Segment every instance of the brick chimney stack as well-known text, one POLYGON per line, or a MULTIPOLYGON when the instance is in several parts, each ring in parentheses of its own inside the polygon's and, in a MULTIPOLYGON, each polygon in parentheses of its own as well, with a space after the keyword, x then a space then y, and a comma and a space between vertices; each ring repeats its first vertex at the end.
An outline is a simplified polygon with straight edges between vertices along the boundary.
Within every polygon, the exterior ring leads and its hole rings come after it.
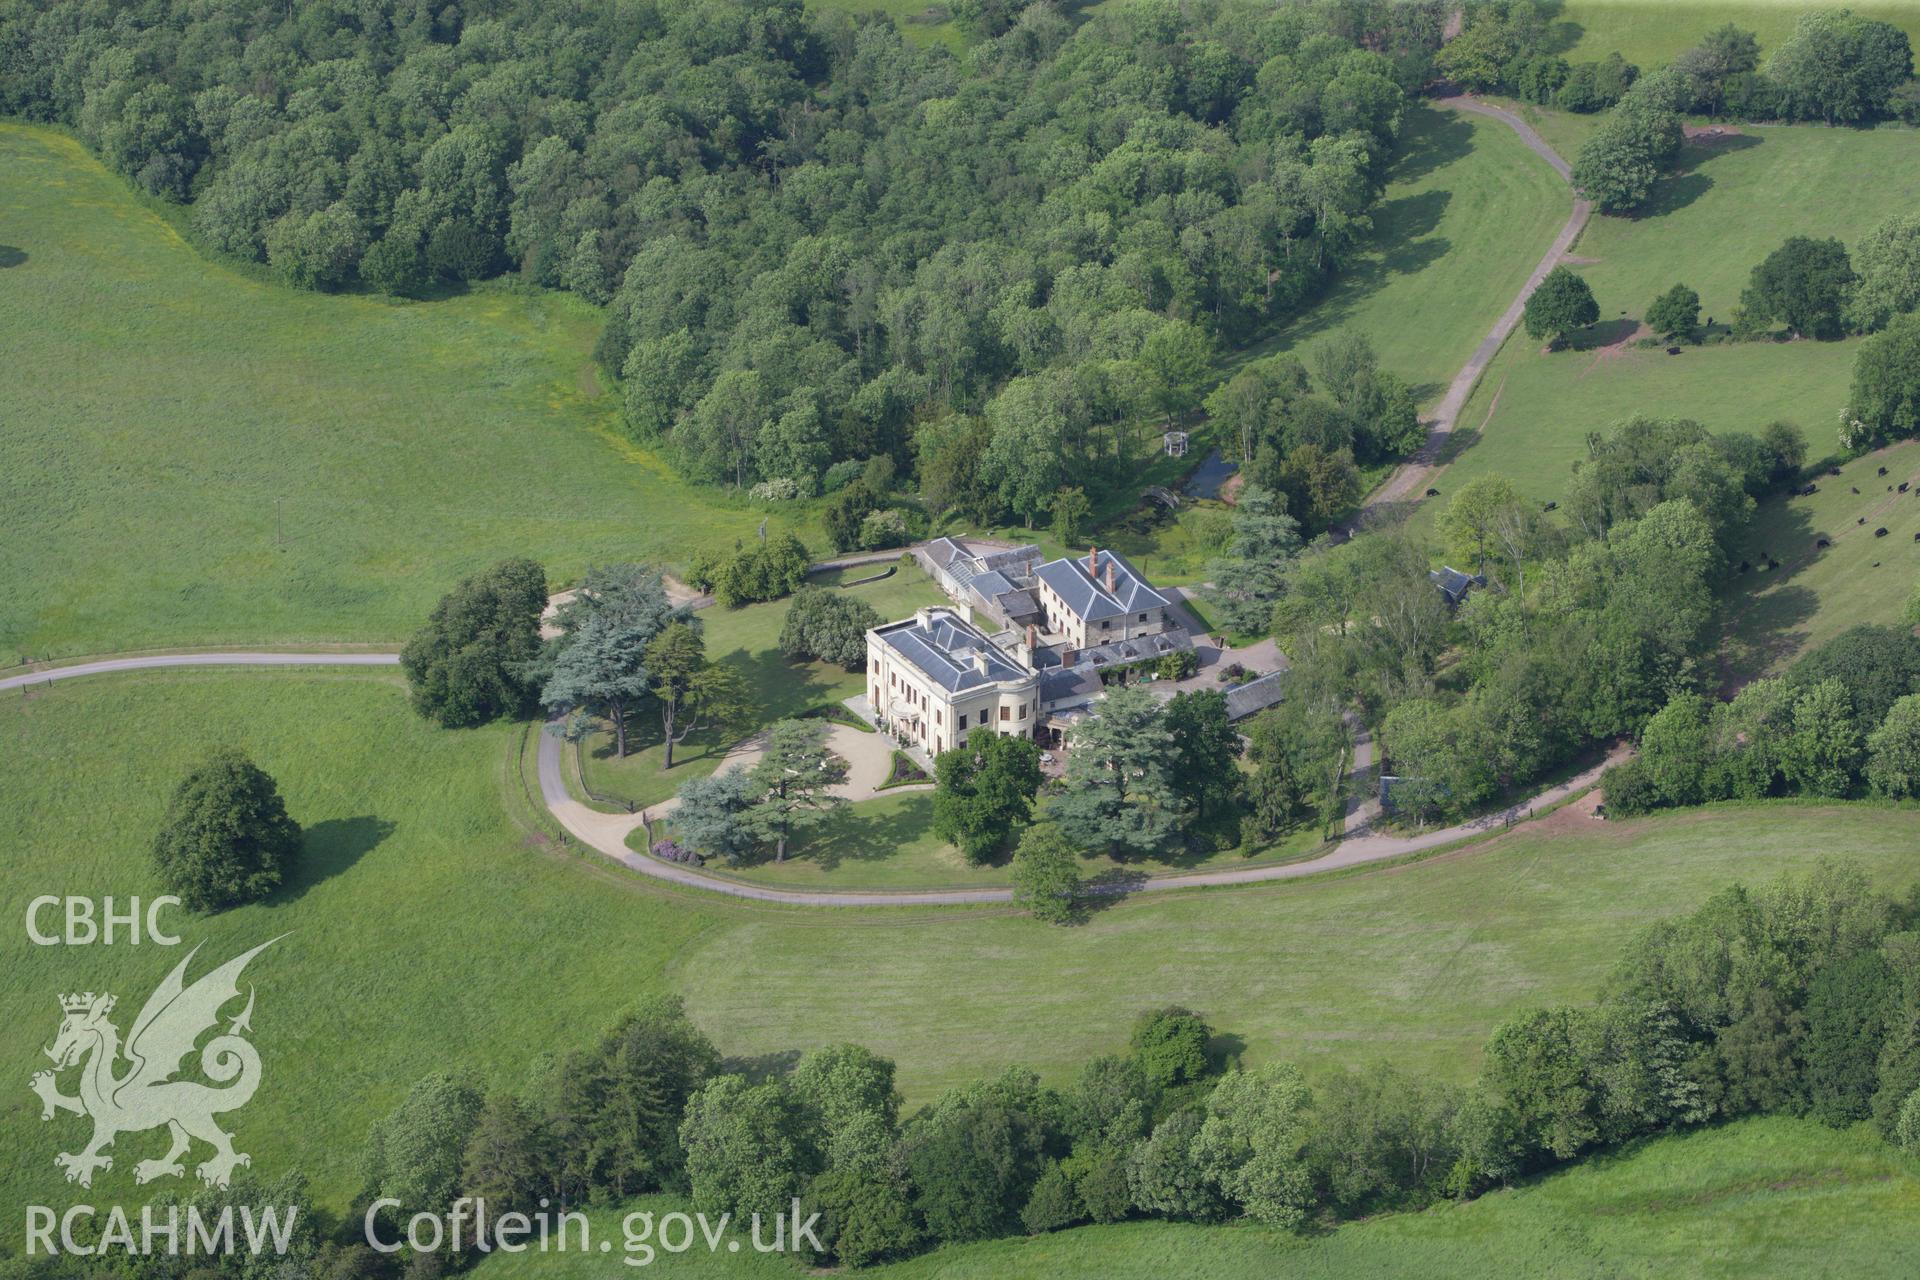
POLYGON ((1105 569, 1104 582, 1105 588, 1110 595, 1116 592, 1116 572, 1110 556, 1105 569))
POLYGON ((1099 554, 1096 546, 1090 548, 1087 564, 1087 570, 1090 577, 1097 576, 1099 569, 1099 554))
POLYGON ((1025 626, 1024 638, 1027 649, 1031 652, 1037 645, 1037 628, 1030 623, 1025 626))

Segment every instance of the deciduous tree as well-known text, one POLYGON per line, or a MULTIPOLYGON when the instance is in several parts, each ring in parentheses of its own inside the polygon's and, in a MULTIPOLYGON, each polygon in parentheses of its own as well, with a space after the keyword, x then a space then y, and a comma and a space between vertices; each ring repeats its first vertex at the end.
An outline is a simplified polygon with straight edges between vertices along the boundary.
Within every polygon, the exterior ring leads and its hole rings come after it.
POLYGON ((1528 297, 1523 312, 1523 322, 1529 336, 1536 339, 1547 339, 1551 347, 1560 347, 1572 333, 1597 321, 1599 312, 1590 288, 1582 277, 1563 265, 1554 267, 1528 297))
POLYGON ((540 564, 530 560, 508 560, 463 581, 437 603, 424 627, 411 638, 400 657, 416 711, 448 727, 468 727, 502 716, 524 714, 534 706, 537 687, 528 671, 540 652, 539 622, 546 603, 546 580, 540 564))
POLYGON ((959 847, 970 863, 983 863, 1013 844, 1030 819, 1033 801, 1042 780, 1038 745, 1026 737, 1003 735, 983 727, 973 729, 965 740, 935 759, 934 829, 937 836, 959 847))
POLYGON ((150 853, 159 879, 168 892, 177 895, 190 910, 212 912, 262 899, 283 883, 302 847, 302 830, 288 815, 275 781, 236 748, 223 746, 192 770, 176 788, 150 853))
POLYGON ((685 621, 670 622, 647 646, 644 659, 649 679, 649 688, 660 708, 664 747, 663 771, 672 769, 674 747, 699 730, 733 725, 745 716, 750 702, 745 680, 732 664, 710 662, 706 656, 703 633, 685 621))

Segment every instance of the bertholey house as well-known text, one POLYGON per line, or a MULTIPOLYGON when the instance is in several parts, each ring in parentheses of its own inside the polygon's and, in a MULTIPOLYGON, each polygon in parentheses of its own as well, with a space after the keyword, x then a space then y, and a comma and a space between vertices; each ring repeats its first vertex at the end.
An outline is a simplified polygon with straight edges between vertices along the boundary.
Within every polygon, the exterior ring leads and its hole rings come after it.
POLYGON ((1153 588, 1124 558, 1108 550, 1039 564, 1039 549, 944 538, 922 547, 921 556, 956 604, 923 608, 912 617, 867 632, 867 708, 878 726, 931 756, 949 748, 978 726, 1057 743, 1102 691, 1101 671, 1148 662, 1192 647, 1192 640, 1167 598, 1153 588), (992 635, 975 623, 978 617, 996 628, 992 635))

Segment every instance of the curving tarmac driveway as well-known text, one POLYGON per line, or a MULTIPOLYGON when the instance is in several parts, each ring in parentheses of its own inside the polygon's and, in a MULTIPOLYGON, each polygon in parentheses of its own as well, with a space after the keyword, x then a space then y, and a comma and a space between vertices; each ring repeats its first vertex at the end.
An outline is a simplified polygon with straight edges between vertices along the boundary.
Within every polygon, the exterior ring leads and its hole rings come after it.
MULTIPOLYGON (((819 907, 871 907, 1010 902, 1010 889, 969 889, 945 891, 815 891, 777 888, 718 878, 684 866, 665 863, 626 848, 626 836, 642 819, 633 815, 600 813, 570 797, 562 780, 560 739, 543 732, 536 755, 542 800, 568 834, 605 856, 646 875, 685 886, 750 900, 819 907)), ((1352 834, 1326 855, 1296 863, 1195 872, 1148 878, 1111 891, 1121 893, 1227 886, 1289 879, 1396 858, 1494 832, 1524 820, 1595 784, 1605 765, 1588 770, 1506 812, 1414 836, 1352 834)), ((236 651, 232 652, 136 656, 97 660, 0 679, 0 691, 94 675, 157 669, 207 667, 397 666, 400 656, 391 653, 311 654, 236 651)), ((743 743, 742 759, 754 748, 743 743)))

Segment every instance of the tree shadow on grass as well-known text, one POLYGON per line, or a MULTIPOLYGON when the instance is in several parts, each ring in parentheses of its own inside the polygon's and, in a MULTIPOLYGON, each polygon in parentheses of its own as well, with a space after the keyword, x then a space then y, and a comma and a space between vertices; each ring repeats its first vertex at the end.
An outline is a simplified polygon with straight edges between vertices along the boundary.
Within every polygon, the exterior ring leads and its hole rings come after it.
POLYGON ((1682 146, 1671 171, 1656 181, 1647 198, 1632 214, 1636 219, 1658 217, 1691 205, 1714 186, 1714 180, 1699 169, 1721 155, 1748 149, 1762 144, 1762 139, 1752 134, 1723 134, 1708 140, 1691 141, 1682 146))
POLYGON ((12 245, 0 245, 0 269, 4 269, 16 267, 27 261, 28 255, 24 250, 12 245))
MULTIPOLYGON (((910 808, 877 814, 852 804, 839 808, 790 847, 787 861, 807 861, 830 873, 845 863, 878 863, 898 855, 901 849, 925 836, 927 828, 927 814, 910 808)), ((764 865, 772 859, 770 854, 747 865, 764 865)))
POLYGON ((1215 1032, 1209 1039, 1205 1048, 1206 1058, 1212 1072, 1217 1073, 1239 1066, 1247 1046, 1244 1038, 1232 1032, 1215 1032))
POLYGON ((761 724, 796 716, 828 699, 834 690, 809 664, 789 661, 773 648, 751 653, 742 647, 722 655, 713 655, 716 661, 724 661, 736 667, 748 683, 761 724))
POLYGON ((1388 171, 1388 182, 1412 182, 1466 158, 1472 152, 1474 127, 1461 113, 1420 106, 1409 118, 1409 128, 1403 130, 1400 153, 1393 160, 1388 171))
POLYGON ((1639 322, 1631 318, 1617 318, 1597 322, 1571 335, 1562 350, 1578 352, 1590 351, 1614 345, 1628 338, 1639 329, 1639 322))
POLYGON ((271 900, 275 905, 296 901, 315 885, 350 869, 363 856, 384 841, 397 828, 394 822, 368 815, 350 818, 325 820, 306 827, 303 834, 302 849, 292 873, 271 900))
POLYGON ((1148 877, 1144 872, 1128 868, 1114 868, 1087 878, 1083 883, 1080 894, 1074 901, 1072 913, 1065 923, 1076 926, 1088 923, 1093 916, 1117 904, 1146 884, 1148 877))
POLYGON ((1787 505, 1785 495, 1767 500, 1782 504, 1778 510, 1768 510, 1729 559, 1720 594, 1722 638, 1718 655, 1723 687, 1729 692, 1803 649, 1809 635, 1808 625, 1821 608, 1817 592, 1792 580, 1836 550, 1818 543, 1831 540, 1833 533, 1815 529, 1810 512, 1787 505))

